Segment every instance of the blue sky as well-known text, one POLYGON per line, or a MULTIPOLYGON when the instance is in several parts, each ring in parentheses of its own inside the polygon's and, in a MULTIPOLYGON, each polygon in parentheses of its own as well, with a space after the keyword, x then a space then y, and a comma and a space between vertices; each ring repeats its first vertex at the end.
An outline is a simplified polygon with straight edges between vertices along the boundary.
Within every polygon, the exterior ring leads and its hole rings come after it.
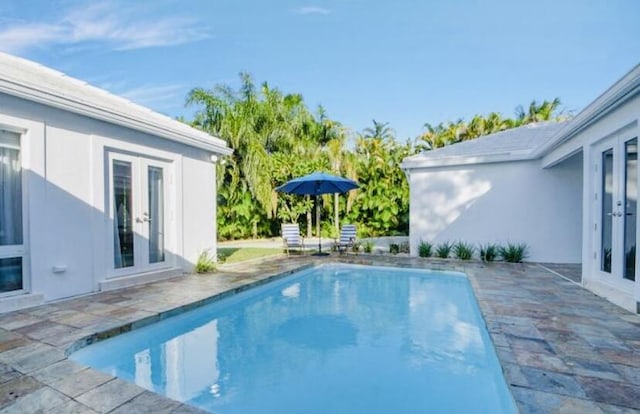
POLYGON ((560 97, 566 110, 579 111, 640 61, 640 0, 546 0, 528 1, 506 0, 278 0, 86 1, 64 0, 0 0, 0 49, 42 63, 171 116, 185 115, 189 119, 192 110, 184 107, 184 98, 190 89, 224 83, 237 86, 239 72, 249 72, 257 82, 267 81, 284 92, 301 93, 311 109, 322 103, 330 117, 358 131, 370 125, 372 119, 389 123, 401 139, 418 136, 425 122, 436 123, 496 111, 511 117, 517 104, 560 97))

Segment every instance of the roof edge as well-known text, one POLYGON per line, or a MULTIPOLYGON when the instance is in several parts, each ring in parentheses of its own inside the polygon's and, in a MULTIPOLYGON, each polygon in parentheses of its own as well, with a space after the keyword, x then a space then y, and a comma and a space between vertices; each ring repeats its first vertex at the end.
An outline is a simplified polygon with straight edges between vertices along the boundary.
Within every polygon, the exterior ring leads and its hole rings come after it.
POLYGON ((484 164, 505 162, 528 161, 540 158, 534 155, 530 152, 504 152, 502 153, 497 153, 478 155, 474 155, 454 156, 416 160, 411 160, 405 159, 400 165, 400 169, 407 170, 454 166, 477 164, 484 164))
POLYGON ((547 143, 539 148, 535 152, 537 158, 547 154, 560 145, 573 137, 601 118, 617 108, 640 92, 640 64, 638 64, 611 86, 581 111, 552 137, 547 143))
MULTIPOLYGON (((135 130, 222 155, 229 155, 234 151, 222 140, 185 124, 185 127, 192 129, 194 134, 189 134, 176 128, 164 127, 128 115, 124 112, 117 112, 78 100, 35 88, 23 83, 2 79, 0 83, 0 92, 13 96, 91 118, 126 127, 135 130)), ((179 122, 133 102, 131 103, 160 116, 164 116, 172 122, 179 122)))

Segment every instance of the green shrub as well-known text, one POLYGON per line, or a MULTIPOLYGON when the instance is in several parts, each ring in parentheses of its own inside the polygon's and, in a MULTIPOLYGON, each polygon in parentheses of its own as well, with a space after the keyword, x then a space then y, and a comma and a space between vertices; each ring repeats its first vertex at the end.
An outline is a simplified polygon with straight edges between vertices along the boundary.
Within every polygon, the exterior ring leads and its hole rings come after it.
POLYGON ((497 257, 499 252, 499 246, 495 244, 488 243, 480 246, 480 256, 481 260, 486 262, 490 262, 494 261, 497 257))
POLYGON ((209 250, 204 250, 199 256, 197 261, 195 265, 194 271, 197 273, 210 273, 216 270, 216 262, 214 258, 209 254, 209 250))
POLYGON ((528 246, 524 243, 515 244, 513 243, 507 243, 507 245, 499 248, 499 252, 501 257, 506 261, 512 263, 519 263, 523 261, 528 255, 528 246))
POLYGON ((453 245, 453 252, 456 258, 463 260, 471 260, 475 252, 475 248, 472 244, 459 241, 453 245))
POLYGON ((452 247, 452 243, 448 242, 443 242, 437 246, 435 252, 437 257, 442 258, 448 258, 450 254, 452 247))
POLYGON ((401 244, 400 242, 399 249, 400 253, 403 253, 410 254, 410 243, 408 242, 402 242, 401 244))
MULTIPOLYGON (((218 249, 217 252, 217 263, 221 263, 219 264, 225 263, 228 258, 231 254, 229 251, 222 249, 218 249)), ((201 253, 198 260, 202 257, 203 254, 206 254, 208 258, 208 250, 201 253)))
POLYGON ((366 240, 363 245, 363 249, 365 253, 372 253, 374 246, 374 245, 373 241, 369 240, 366 240))
POLYGON ((430 257, 432 254, 433 246, 431 243, 421 240, 418 248, 418 252, 420 257, 430 257))
POLYGON ((390 243, 389 248, 390 255, 391 254, 398 254, 400 251, 400 245, 396 243, 390 243))

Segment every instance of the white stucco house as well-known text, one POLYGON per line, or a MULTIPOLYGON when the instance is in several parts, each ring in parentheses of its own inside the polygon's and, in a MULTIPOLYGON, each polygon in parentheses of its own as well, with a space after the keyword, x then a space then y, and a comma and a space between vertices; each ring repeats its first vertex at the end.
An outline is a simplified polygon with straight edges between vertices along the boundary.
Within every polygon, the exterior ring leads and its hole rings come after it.
POLYGON ((640 312, 640 278, 636 275, 639 265, 636 250, 640 235, 638 231, 638 183, 640 179, 637 160, 640 114, 640 65, 638 65, 568 122, 531 125, 490 135, 406 158, 401 165, 407 174, 410 187, 410 237, 412 252, 416 252, 421 240, 436 242, 461 240, 475 243, 498 242, 523 242, 529 244, 530 261, 582 264, 582 282, 585 287, 621 306, 634 312, 640 312))
POLYGON ((33 62, 0 53, 0 312, 69 297, 162 278, 190 271, 201 251, 216 248, 216 188, 215 163, 218 158, 231 152, 223 141, 165 116, 33 62))

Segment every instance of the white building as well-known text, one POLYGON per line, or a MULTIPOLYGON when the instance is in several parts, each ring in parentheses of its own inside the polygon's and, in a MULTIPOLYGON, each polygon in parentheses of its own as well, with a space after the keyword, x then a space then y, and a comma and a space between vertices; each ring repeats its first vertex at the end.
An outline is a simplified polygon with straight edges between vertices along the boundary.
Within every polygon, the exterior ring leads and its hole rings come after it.
POLYGON ((640 115, 640 64, 611 87, 570 121, 559 124, 540 124, 506 131, 406 158, 402 165, 409 177, 410 193, 410 236, 412 251, 416 253, 420 240, 435 242, 462 240, 475 243, 498 242, 523 242, 529 244, 529 260, 562 263, 582 263, 582 285, 630 311, 640 312, 640 282, 636 276, 638 232, 638 180, 637 155, 640 115))
POLYGON ((231 152, 223 141, 121 98, 33 62, 0 53, 0 312, 58 299, 162 278, 190 271, 202 251, 216 248, 216 188, 215 163, 218 157, 231 152))

